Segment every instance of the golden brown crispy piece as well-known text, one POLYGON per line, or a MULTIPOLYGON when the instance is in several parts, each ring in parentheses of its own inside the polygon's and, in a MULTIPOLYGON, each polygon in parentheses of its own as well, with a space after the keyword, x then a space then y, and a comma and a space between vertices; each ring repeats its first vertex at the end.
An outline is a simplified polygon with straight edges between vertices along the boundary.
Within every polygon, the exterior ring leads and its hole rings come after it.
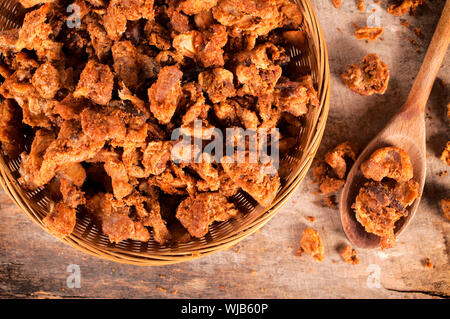
POLYGON ((143 195, 141 195, 134 193, 124 199, 127 205, 132 205, 136 207, 136 212, 138 219, 142 222, 144 226, 151 226, 154 239, 160 244, 164 244, 173 239, 166 225, 166 221, 161 217, 161 209, 159 201, 159 193, 158 189, 146 183, 142 183, 139 188, 143 195))
POLYGON ((75 208, 81 205, 85 205, 86 204, 86 200, 83 192, 76 186, 68 180, 64 178, 63 177, 60 181, 60 191, 62 195, 64 204, 71 208, 75 208))
POLYGON ((285 57, 283 49, 278 48, 273 44, 267 41, 267 43, 259 45, 251 51, 243 52, 239 53, 236 57, 237 66, 235 71, 238 82, 243 85, 238 92, 239 95, 252 95, 257 96, 272 93, 276 84, 281 76, 282 70, 280 65, 275 64, 285 57))
POLYGON ((194 82, 190 82, 183 86, 184 97, 181 103, 183 105, 185 105, 186 111, 182 118, 182 122, 184 125, 192 123, 195 119, 206 119, 210 106, 206 101, 201 88, 200 84, 194 82))
POLYGON ((155 21, 148 21, 145 26, 144 31, 148 40, 149 44, 154 46, 161 50, 165 51, 171 49, 171 35, 169 31, 164 27, 160 24, 155 21))
POLYGON ((413 176, 414 171, 408 154, 400 148, 394 147, 385 147, 377 150, 369 157, 369 159, 362 163, 360 168, 366 178, 379 181, 386 177, 394 179, 398 182, 405 182, 411 179, 413 176))
POLYGON ((319 262, 323 261, 325 257, 325 251, 323 242, 321 237, 318 232, 313 229, 309 227, 303 231, 302 236, 300 240, 300 247, 298 251, 297 255, 300 256, 305 253, 309 255, 314 259, 319 262))
POLYGON ((11 54, 16 50, 16 44, 19 38, 19 29, 12 29, 8 30, 4 30, 0 31, 0 53, 7 57, 11 54))
POLYGON ((191 29, 190 21, 188 16, 182 12, 181 7, 181 3, 179 6, 177 2, 172 0, 170 2, 169 0, 169 5, 166 11, 168 18, 169 16, 170 24, 171 28, 175 31, 180 33, 184 33, 190 31, 191 29))
POLYGON ((203 43, 203 38, 201 32, 196 30, 192 30, 175 36, 173 40, 172 44, 174 48, 180 55, 188 57, 194 59, 198 53, 203 43))
POLYGON ((198 80, 199 84, 208 95, 209 99, 214 103, 219 103, 225 101, 227 98, 235 96, 236 92, 233 83, 233 73, 223 68, 215 68, 210 70, 199 73, 198 80))
POLYGON ((97 193, 92 197, 87 199, 87 209, 92 214, 101 222, 103 233, 109 237, 110 242, 115 243, 129 239, 146 242, 150 239, 150 235, 147 229, 141 222, 133 220, 129 215, 131 212, 131 208, 122 201, 114 200, 113 195, 108 193, 97 193))
POLYGON ((61 166, 58 170, 58 176, 65 179, 69 182, 78 187, 82 186, 86 178, 86 172, 82 165, 79 163, 72 163, 65 165, 61 166))
POLYGON ((380 243, 380 247, 384 249, 393 247, 395 240, 395 224, 399 219, 408 215, 406 208, 414 202, 419 196, 419 185, 416 181, 411 180, 400 183, 395 183, 384 182, 380 183, 371 181, 366 183, 360 190, 353 207, 357 219, 364 227, 366 231, 381 237, 380 243))
POLYGON ((112 0, 109 4, 106 13, 103 18, 103 23, 108 36, 113 40, 119 40, 124 32, 126 31, 127 24, 127 20, 136 21, 143 18, 152 21, 155 13, 153 6, 154 0, 112 0))
POLYGON ((52 37, 56 37, 55 30, 49 23, 46 23, 49 13, 52 7, 50 3, 47 3, 37 9, 27 13, 25 16, 24 21, 20 29, 17 42, 16 43, 16 50, 21 51, 22 49, 35 50, 38 57, 49 61, 62 60, 62 44, 49 39, 52 37))
POLYGON ((334 7, 338 9, 342 4, 342 0, 332 0, 332 3, 334 7))
POLYGON ((450 198, 446 198, 441 200, 441 208, 444 216, 449 220, 450 220, 450 198))
POLYGON ((299 29, 303 21, 303 17, 297 5, 293 2, 289 0, 276 0, 276 4, 280 13, 282 18, 281 22, 281 26, 285 28, 292 29, 299 29))
POLYGON ((245 157, 245 162, 241 163, 237 162, 236 160, 226 155, 221 162, 224 170, 231 180, 256 200, 262 206, 267 207, 270 205, 276 196, 280 185, 280 180, 277 172, 271 160, 269 160, 264 164, 259 161, 255 163, 250 162, 249 154, 247 153, 245 157))
POLYGON ((198 238, 202 237, 208 233, 209 227, 214 221, 225 221, 236 216, 238 212, 235 208, 234 204, 230 203, 225 197, 217 193, 200 193, 195 198, 189 197, 181 202, 177 209, 176 216, 191 235, 198 238))
POLYGON ((72 94, 68 94, 65 98, 60 101, 55 101, 52 111, 63 119, 66 120, 80 120, 80 115, 86 106, 90 105, 89 100, 82 98, 74 98, 72 94))
POLYGON ((358 155, 359 149, 358 145, 346 141, 340 144, 330 151, 325 154, 325 161, 318 160, 313 167, 313 177, 319 184, 320 191, 324 194, 330 194, 339 191, 344 186, 346 174, 349 167, 347 167, 347 161, 354 161, 358 155))
POLYGON ((386 64, 380 60, 376 54, 368 54, 362 60, 361 65, 351 64, 345 72, 340 75, 344 83, 353 91, 362 95, 384 94, 388 86, 390 74, 386 64))
POLYGON ((47 3, 51 3, 55 1, 56 0, 19 0, 20 4, 25 8, 30 8, 37 5, 47 3))
POLYGON ((52 207, 48 215, 43 219, 43 223, 46 227, 50 233, 60 238, 62 238, 71 234, 76 224, 76 210, 61 202, 62 203, 58 203, 52 207))
POLYGON ((16 158, 20 153, 22 149, 23 138, 23 134, 21 131, 22 126, 21 119, 22 115, 21 114, 20 109, 14 101, 10 99, 4 99, 0 105, 0 140, 2 149, 5 154, 11 159, 16 158))
POLYGON ((49 146, 55 141, 55 134, 48 130, 44 129, 36 130, 35 136, 33 140, 29 154, 23 153, 21 155, 21 159, 22 159, 19 171, 21 175, 19 181, 25 184, 28 188, 33 189, 42 184, 39 177, 44 155, 49 146))
POLYGON ((182 91, 180 82, 183 75, 177 66, 168 66, 161 69, 157 80, 148 90, 148 94, 150 102, 150 109, 153 114, 161 124, 167 124, 169 123, 177 108, 179 102, 182 96, 182 91))
POLYGON ((212 165, 212 159, 210 155, 206 153, 202 153, 199 157, 198 161, 189 165, 191 167, 195 170, 202 180, 197 181, 197 187, 202 188, 205 190, 207 189, 211 191, 217 191, 220 186, 220 182, 219 173, 217 169, 212 165))
POLYGON ((84 133, 93 139, 98 141, 102 140, 106 141, 111 139, 118 140, 122 140, 125 138, 127 129, 125 125, 125 120, 126 114, 121 110, 110 106, 101 108, 93 107, 89 107, 84 109, 81 114, 81 123, 84 133))
POLYGON ((139 83, 139 65, 137 61, 137 50, 131 42, 132 41, 116 41, 112 47, 112 53, 114 61, 114 69, 116 73, 126 86, 130 88, 135 88, 139 83))
POLYGON ((108 65, 106 65, 99 63, 94 60, 89 60, 82 72, 75 91, 73 92, 73 96, 76 98, 84 97, 90 99, 95 103, 102 105, 107 105, 111 99, 114 82, 114 77, 108 65))
POLYGON ((240 120, 243 126, 247 129, 257 129, 260 123, 257 114, 253 111, 242 107, 238 104, 237 103, 236 113, 240 120))
POLYGON ((345 180, 337 177, 333 177, 334 173, 329 165, 324 161, 319 161, 315 162, 313 169, 313 177, 315 181, 319 183, 319 188, 322 194, 328 194, 336 192, 340 190, 345 184, 345 180))
POLYGON ((415 13, 416 7, 425 3, 425 0, 403 0, 401 3, 397 4, 393 4, 389 6, 387 10, 390 14, 399 16, 404 15, 410 11, 413 16, 415 13))
POLYGON ((205 29, 202 33, 203 43, 199 48, 197 53, 194 59, 198 61, 206 68, 211 67, 217 67, 224 66, 224 52, 223 48, 227 43, 228 39, 228 35, 226 27, 222 25, 218 24, 214 24, 205 29))
POLYGON ((103 150, 98 153, 89 161, 96 162, 103 162, 105 171, 111 178, 111 182, 113 190, 114 197, 119 200, 131 194, 134 188, 130 183, 130 180, 126 168, 124 164, 121 160, 120 155, 113 151, 103 150))
POLYGON ((148 173, 154 175, 159 175, 166 170, 168 163, 172 159, 171 151, 172 153, 173 141, 158 141, 156 142, 150 142, 144 151, 142 163, 148 173))
POLYGON ((27 124, 33 127, 49 128, 53 125, 51 123, 52 109, 55 101, 42 98, 34 86, 27 82, 19 82, 17 71, 12 76, 6 79, 0 87, 0 92, 4 98, 14 99, 22 109, 23 117, 23 123, 27 124))
POLYGON ((310 107, 314 107, 319 105, 319 103, 316 90, 314 89, 312 79, 310 75, 301 78, 299 82, 294 82, 282 77, 275 86, 275 105, 281 110, 292 114, 297 117, 306 114, 310 107))
POLYGON ((218 0, 184 0, 179 5, 180 9, 185 13, 189 15, 195 15, 209 10, 215 6, 216 6, 218 0))
POLYGON ((333 169, 337 176, 341 179, 345 178, 347 170, 347 164, 345 159, 350 159, 355 162, 357 156, 359 152, 359 146, 350 142, 346 141, 346 142, 342 143, 335 147, 332 151, 328 152, 325 156, 325 162, 333 169))
POLYGON ((86 25, 91 41, 93 47, 96 55, 100 62, 107 58, 111 50, 112 44, 113 46, 113 41, 109 38, 105 29, 98 21, 92 18, 86 18, 86 25))
POLYGON ((344 262, 354 265, 356 265, 360 263, 359 257, 358 259, 357 255, 357 251, 350 246, 351 245, 347 245, 341 250, 340 254, 344 261, 344 262))
POLYGON ((450 166, 450 141, 448 141, 446 145, 446 147, 443 151, 440 158, 443 163, 450 166))
POLYGON ((358 28, 355 32, 355 37, 358 39, 363 39, 367 40, 374 41, 383 34, 384 30, 384 28, 380 27, 369 27, 367 26, 362 28, 358 28))
POLYGON ((231 0, 219 0, 217 6, 212 9, 213 13, 215 19, 225 26, 230 27, 231 35, 236 36, 242 32, 251 33, 260 36, 268 33, 281 25, 282 16, 276 5, 276 1, 270 0, 251 0, 247 1, 231 0))
POLYGON ((61 167, 57 173, 60 179, 60 191, 62 195, 64 203, 70 207, 75 208, 81 205, 85 205, 86 201, 84 192, 81 191, 81 188, 86 178, 86 171, 80 163, 71 163, 61 167))
POLYGON ((83 132, 82 132, 80 124, 74 121, 64 121, 61 126, 57 139, 50 143, 44 154, 42 164, 38 172, 33 177, 34 186, 42 186, 48 183, 54 176, 59 168, 71 163, 79 163, 94 157, 102 148, 105 143, 105 140, 94 140, 83 132))
POLYGON ((49 99, 53 98, 61 87, 60 76, 58 71, 51 63, 47 62, 39 66, 39 67, 35 72, 32 78, 31 82, 32 84, 43 98, 49 99))

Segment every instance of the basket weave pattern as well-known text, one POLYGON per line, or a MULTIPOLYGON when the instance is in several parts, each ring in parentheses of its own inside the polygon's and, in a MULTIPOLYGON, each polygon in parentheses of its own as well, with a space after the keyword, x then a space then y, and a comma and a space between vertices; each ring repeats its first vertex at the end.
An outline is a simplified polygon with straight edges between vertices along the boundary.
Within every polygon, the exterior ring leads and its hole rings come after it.
MULTIPOLYGON (((299 134, 298 145, 281 159, 280 166, 286 168, 286 172, 282 177, 282 186, 271 206, 266 208, 259 206, 249 196, 242 192, 238 193, 235 198, 240 210, 246 213, 235 219, 211 225, 209 234, 200 239, 196 239, 189 242, 170 245, 160 245, 152 239, 145 243, 129 240, 112 245, 98 226, 92 222, 89 216, 77 214, 77 223, 72 235, 60 240, 71 246, 95 256, 119 262, 140 265, 162 265, 186 261, 226 249, 253 233, 269 221, 293 193, 305 176, 313 160, 323 135, 329 108, 329 71, 326 44, 316 16, 309 0, 295 0, 303 15, 302 29, 309 37, 302 47, 289 48, 294 68, 309 69, 318 92, 320 105, 309 112, 304 120, 304 127, 299 134)), ((33 191, 22 188, 17 181, 20 158, 11 160, 0 153, 0 183, 11 198, 29 218, 45 229, 41 221, 47 214, 50 202, 47 191, 44 187, 33 191)), ((0 31, 21 26, 25 11, 16 0, 3 0, 0 4, 0 31)))

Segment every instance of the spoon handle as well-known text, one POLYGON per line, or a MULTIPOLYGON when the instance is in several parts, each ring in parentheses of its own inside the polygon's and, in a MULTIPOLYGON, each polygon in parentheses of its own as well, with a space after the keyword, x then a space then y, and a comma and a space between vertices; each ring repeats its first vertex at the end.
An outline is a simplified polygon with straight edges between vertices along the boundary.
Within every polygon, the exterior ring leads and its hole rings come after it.
POLYGON ((446 53, 450 40, 450 0, 447 0, 441 16, 429 46, 424 60, 407 100, 404 105, 404 109, 414 108, 419 112, 424 113, 426 104, 432 88, 435 79, 446 53))

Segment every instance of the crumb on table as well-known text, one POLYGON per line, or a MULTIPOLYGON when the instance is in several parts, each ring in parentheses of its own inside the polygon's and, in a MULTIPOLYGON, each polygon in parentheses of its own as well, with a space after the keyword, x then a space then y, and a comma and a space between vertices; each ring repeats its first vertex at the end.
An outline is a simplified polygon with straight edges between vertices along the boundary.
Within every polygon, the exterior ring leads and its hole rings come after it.
POLYGON ((324 245, 322 239, 317 231, 309 227, 303 231, 302 236, 300 242, 300 247, 296 255, 299 257, 304 253, 308 254, 314 259, 319 262, 323 261, 325 257, 324 245))
POLYGON ((341 250, 340 254, 344 262, 354 265, 359 264, 360 261, 358 257, 357 256, 357 251, 350 246, 351 245, 347 245, 341 250))

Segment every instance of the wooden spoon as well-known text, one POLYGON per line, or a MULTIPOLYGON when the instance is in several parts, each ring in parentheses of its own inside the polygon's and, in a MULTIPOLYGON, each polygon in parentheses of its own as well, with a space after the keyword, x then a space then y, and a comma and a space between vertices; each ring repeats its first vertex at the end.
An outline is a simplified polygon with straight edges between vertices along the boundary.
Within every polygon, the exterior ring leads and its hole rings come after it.
MULTIPOLYGON (((428 99, 434 82, 446 52, 450 39, 450 0, 447 0, 437 27, 428 49, 424 60, 407 100, 396 115, 390 121, 387 125, 367 146, 356 160, 348 175, 340 200, 340 208, 341 222, 345 233, 350 241, 355 245, 361 248, 375 248, 379 246, 380 237, 365 231, 364 227, 357 221, 352 207, 359 190, 366 180, 360 170, 360 166, 376 149, 387 146, 397 146, 408 153, 414 168, 414 179, 419 182, 421 195, 423 191, 426 172, 426 141, 424 116, 426 103, 428 99)), ((400 219, 396 224, 395 231, 396 237, 402 232, 413 218, 419 204, 419 197, 410 208, 408 216, 400 219)))

